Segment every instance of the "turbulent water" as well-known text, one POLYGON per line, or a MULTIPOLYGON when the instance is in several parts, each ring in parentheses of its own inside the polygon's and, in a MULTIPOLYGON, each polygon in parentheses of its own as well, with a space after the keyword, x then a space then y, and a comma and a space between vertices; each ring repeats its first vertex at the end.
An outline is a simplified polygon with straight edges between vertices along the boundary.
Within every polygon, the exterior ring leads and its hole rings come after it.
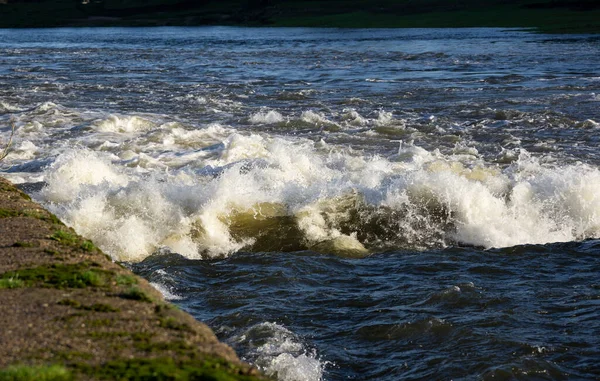
POLYGON ((0 133, 6 143, 12 123, 16 129, 11 152, 1 164, 1 174, 15 182, 80 233, 151 281, 166 297, 212 327, 241 357, 281 381, 354 380, 513 379, 517 380, 600 379, 600 37, 580 35, 559 36, 500 29, 433 29, 383 30, 214 28, 0 30, 0 133))

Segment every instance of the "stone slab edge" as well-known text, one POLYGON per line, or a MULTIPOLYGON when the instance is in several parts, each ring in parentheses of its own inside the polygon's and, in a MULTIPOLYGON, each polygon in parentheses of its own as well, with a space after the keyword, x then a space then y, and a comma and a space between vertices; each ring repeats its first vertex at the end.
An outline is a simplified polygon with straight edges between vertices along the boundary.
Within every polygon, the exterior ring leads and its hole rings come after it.
POLYGON ((240 361, 232 349, 219 341, 209 327, 164 300, 161 294, 142 278, 114 262, 91 242, 80 236, 7 180, 0 178, 0 381, 9 379, 96 380, 108 379, 137 380, 171 379, 186 380, 262 380, 266 379, 254 368, 240 361))

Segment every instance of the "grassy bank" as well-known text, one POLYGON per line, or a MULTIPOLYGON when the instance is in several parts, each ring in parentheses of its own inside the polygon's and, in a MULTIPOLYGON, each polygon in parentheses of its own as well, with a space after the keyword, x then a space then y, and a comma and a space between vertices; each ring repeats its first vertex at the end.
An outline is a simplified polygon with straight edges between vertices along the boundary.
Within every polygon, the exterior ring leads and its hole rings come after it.
POLYGON ((318 27, 322 26, 348 28, 354 27, 367 28, 451 28, 474 27, 531 28, 546 33, 600 33, 600 11, 581 12, 550 9, 537 10, 525 9, 518 9, 508 6, 502 6, 491 9, 462 10, 447 12, 436 12, 400 15, 359 11, 346 13, 325 15, 321 16, 285 17, 275 20, 273 25, 280 26, 305 26, 318 27))
POLYGON ((162 296, 144 280, 123 267, 114 263, 91 242, 78 235, 4 179, 0 178, 0 303, 3 307, 0 316, 0 380, 177 380, 252 381, 264 379, 256 370, 241 362, 231 348, 219 342, 212 331, 189 315, 163 300, 162 296))
POLYGON ((174 25, 226 25, 366 28, 449 27, 503 27, 534 28, 546 33, 600 33, 600 2, 589 0, 491 0, 484 2, 472 0, 455 1, 443 0, 377 0, 369 1, 357 0, 293 1, 273 0, 205 0, 201 1, 181 0, 39 0, 35 2, 23 0, 0 0, 0 27, 92 26, 151 26, 174 25))

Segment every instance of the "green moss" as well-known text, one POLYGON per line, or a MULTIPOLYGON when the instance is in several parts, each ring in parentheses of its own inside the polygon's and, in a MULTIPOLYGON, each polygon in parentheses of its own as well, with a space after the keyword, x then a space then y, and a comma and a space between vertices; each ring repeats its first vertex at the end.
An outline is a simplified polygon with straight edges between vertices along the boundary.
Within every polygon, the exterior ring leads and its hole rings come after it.
POLYGON ((80 240, 80 238, 75 234, 67 231, 59 230, 53 234, 50 238, 59 242, 66 245, 73 246, 78 244, 80 240))
POLYGON ((62 225, 62 222, 54 215, 44 210, 34 209, 26 209, 21 211, 20 210, 21 215, 27 217, 39 219, 48 222, 55 224, 59 224, 62 225))
MULTIPOLYGON (((131 286, 124 292, 112 294, 113 296, 117 296, 126 299, 151 302, 152 298, 135 285, 138 281, 134 275, 117 274, 113 271, 101 269, 99 264, 89 261, 84 262, 72 264, 53 264, 41 266, 33 268, 11 271, 0 275, 0 279, 19 279, 24 282, 24 286, 32 287, 69 288, 76 288, 93 287, 107 289, 114 285, 121 286, 131 286)), ((49 254, 56 255, 61 253, 46 250, 49 254)))
POLYGON ((52 223, 60 225, 64 225, 62 221, 57 217, 54 214, 47 212, 47 215, 42 218, 42 219, 52 223))
POLYGON ((134 345, 136 349, 151 353, 165 352, 166 351, 175 353, 177 358, 187 357, 191 355, 193 356, 193 346, 184 342, 180 340, 170 341, 157 342, 153 342, 149 340, 137 340, 134 345))
POLYGON ((149 342, 152 338, 154 335, 154 334, 146 332, 136 332, 130 334, 131 338, 135 341, 142 342, 149 342))
POLYGON ((171 358, 157 358, 153 359, 134 359, 118 361, 111 361, 96 367, 82 364, 79 365, 79 369, 82 373, 91 377, 102 379, 113 380, 117 379, 122 380, 183 380, 230 381, 239 380, 244 381, 259 380, 255 377, 243 375, 238 367, 223 360, 206 359, 194 361, 187 361, 177 362, 171 358))
POLYGON ((90 241, 89 240, 85 240, 80 246, 83 250, 90 252, 97 250, 96 246, 90 241))
POLYGON ((112 326, 113 322, 111 319, 93 319, 88 322, 88 325, 91 327, 103 327, 112 326))
POLYGON ((98 312, 117 312, 121 311, 117 308, 107 304, 100 303, 96 303, 89 306, 86 306, 85 309, 88 310, 98 312))
POLYGON ((56 354, 56 358, 66 362, 66 361, 71 362, 75 360, 89 360, 95 357, 92 354, 84 352, 74 351, 64 351, 62 352, 57 352, 56 354))
POLYGON ((18 288, 25 287, 25 283, 20 279, 16 278, 3 278, 1 279, 0 280, 0 289, 13 289, 18 288))
POLYGON ((59 242, 60 243, 68 246, 77 247, 85 251, 90 252, 99 251, 92 241, 88 240, 84 240, 75 233, 63 230, 59 230, 49 237, 49 238, 59 242))
POLYGON ((14 365, 0 371, 0 381, 68 381, 73 379, 72 373, 62 365, 35 366, 19 365, 14 365))
POLYGON ((117 295, 120 297, 126 299, 139 301, 146 302, 152 302, 152 299, 143 291, 134 285, 133 287, 129 288, 127 291, 117 295))
POLYGON ((23 282, 25 286, 33 286, 57 288, 71 288, 100 287, 107 284, 107 279, 112 273, 97 269, 88 269, 95 264, 85 262, 75 264, 55 264, 8 272, 0 275, 0 279, 19 279, 23 282))
POLYGON ((31 197, 25 193, 23 192, 19 192, 19 196, 20 195, 22 199, 29 201, 32 201, 31 197))
POLYGON ((19 241, 11 245, 14 247, 26 247, 24 248, 31 247, 36 247, 39 245, 36 243, 19 241))
POLYGON ((105 283, 105 279, 107 274, 105 273, 98 272, 97 270, 89 270, 82 273, 81 278, 85 285, 98 287, 103 286, 105 283))
POLYGON ((78 312, 77 313, 73 313, 63 316, 61 316, 54 318, 54 320, 59 321, 66 322, 64 323, 69 323, 75 319, 81 317, 85 315, 84 313, 78 312))
POLYGON ((63 225, 61 221, 54 215, 50 213, 43 210, 30 209, 18 210, 14 210, 10 209, 0 208, 0 218, 22 217, 26 217, 33 218, 48 222, 55 224, 63 225))
POLYGON ((165 317, 167 318, 163 318, 159 319, 159 326, 165 328, 174 330, 187 331, 192 331, 192 330, 189 325, 180 322, 175 319, 176 318, 170 317, 165 317))
POLYGON ((19 212, 17 211, 12 210, 8 209, 0 208, 0 218, 7 218, 19 216, 19 212))
POLYGON ((182 340, 158 341, 153 341, 154 335, 153 333, 143 332, 136 332, 129 335, 134 342, 134 346, 136 349, 151 353, 163 352, 167 351, 175 353, 177 358, 182 358, 184 357, 195 356, 193 351, 195 347, 182 340))
POLYGON ((162 303, 164 304, 157 304, 154 309, 156 314, 163 314, 163 312, 174 310, 179 310, 179 308, 177 305, 166 303, 162 303))
POLYGON ((65 306, 69 306, 74 308, 78 308, 82 305, 79 302, 71 299, 64 299, 58 302, 57 303, 57 304, 65 306))
POLYGON ((58 251, 51 249, 46 248, 45 250, 44 248, 44 252, 51 255, 55 256, 59 256, 61 253, 58 251))
POLYGON ((115 338, 128 337, 132 335, 130 332, 116 331, 117 332, 109 331, 111 332, 98 331, 95 331, 88 333, 88 336, 95 339, 111 339, 115 338))
POLYGON ((136 277, 132 275, 127 275, 119 274, 121 275, 117 275, 116 280, 117 285, 124 286, 129 286, 134 285, 138 283, 138 281, 136 277))
POLYGON ((70 299, 64 299, 58 302, 59 305, 68 306, 72 307, 72 308, 90 311, 101 312, 118 312, 119 309, 107 304, 100 303, 96 303, 91 305, 84 305, 77 301, 70 299))

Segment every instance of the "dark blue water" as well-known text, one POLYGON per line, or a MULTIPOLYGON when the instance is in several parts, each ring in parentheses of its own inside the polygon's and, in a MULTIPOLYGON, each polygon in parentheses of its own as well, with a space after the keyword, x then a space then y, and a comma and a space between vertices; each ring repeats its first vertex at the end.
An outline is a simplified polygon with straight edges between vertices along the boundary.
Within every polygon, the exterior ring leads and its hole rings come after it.
POLYGON ((134 267, 150 280, 167 283, 172 292, 186 296, 177 304, 217 329, 218 333, 250 360, 257 360, 256 347, 267 341, 255 327, 266 321, 290 328, 303 344, 305 350, 313 350, 325 365, 324 379, 375 380, 467 379, 504 380, 597 379, 600 374, 599 318, 600 298, 600 244, 597 240, 577 243, 524 246, 484 251, 466 248, 450 248, 438 251, 381 253, 362 260, 350 260, 310 253, 239 253, 225 260, 213 261, 191 261, 175 256, 153 256, 134 267), (157 275, 156 270, 164 270, 166 274, 157 275))
POLYGON ((600 55, 600 38, 589 35, 546 35, 499 29, 415 29, 401 30, 210 28, 136 28, 0 30, 0 139, 6 142, 12 122, 16 129, 12 151, 0 168, 1 174, 18 183, 80 233, 151 281, 166 297, 207 324, 244 359, 279 380, 600 380, 600 55))

